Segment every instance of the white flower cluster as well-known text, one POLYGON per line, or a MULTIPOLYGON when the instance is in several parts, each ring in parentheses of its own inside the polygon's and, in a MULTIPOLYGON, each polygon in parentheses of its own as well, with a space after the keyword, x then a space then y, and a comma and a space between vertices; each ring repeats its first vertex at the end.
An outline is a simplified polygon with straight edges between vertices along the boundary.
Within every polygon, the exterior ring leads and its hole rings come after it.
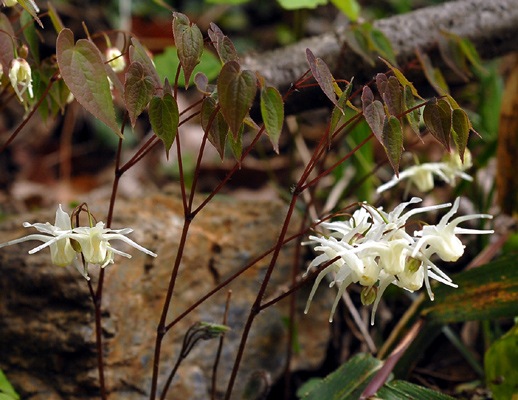
POLYGON ((459 154, 455 152, 451 153, 447 153, 443 161, 439 162, 418 164, 408 168, 400 173, 399 176, 394 175, 391 180, 382 185, 377 188, 377 194, 395 186, 404 179, 408 179, 409 184, 406 190, 408 192, 411 186, 415 185, 420 192, 428 192, 434 188, 434 175, 451 186, 455 185, 457 176, 468 181, 473 181, 472 177, 464 172, 472 166, 472 161, 471 154, 467 148, 464 153, 464 159, 462 163, 459 154))
POLYGON ((371 316, 371 324, 373 324, 376 310, 383 293, 389 285, 393 284, 412 292, 421 288, 424 282, 431 300, 433 296, 429 281, 429 277, 450 286, 457 287, 430 259, 436 254, 441 260, 450 262, 458 260, 464 252, 464 246, 456 235, 461 234, 491 234, 493 230, 478 230, 461 228, 457 225, 464 221, 481 218, 492 218, 492 215, 483 214, 465 215, 449 221, 458 210, 460 198, 455 199, 453 207, 450 203, 413 209, 403 213, 408 205, 417 203, 422 200, 414 196, 409 202, 402 203, 389 213, 365 203, 346 221, 323 222, 318 225, 332 232, 328 235, 317 235, 309 236, 311 244, 317 243, 314 250, 321 253, 309 265, 306 275, 313 268, 325 263, 329 264, 318 274, 307 302, 305 313, 307 313, 316 290, 323 278, 328 274, 332 274, 331 286, 338 285, 338 292, 331 310, 329 321, 331 322, 336 308, 346 288, 352 283, 358 283, 363 286, 362 299, 363 305, 374 303, 371 316), (447 207, 451 207, 437 225, 425 225, 411 236, 405 229, 409 218, 416 214, 447 207))
POLYGON ((152 257, 158 256, 125 236, 133 231, 129 228, 117 230, 106 229, 103 222, 98 222, 94 227, 80 227, 72 228, 70 215, 63 211, 60 204, 56 213, 55 225, 52 225, 48 222, 31 224, 26 222, 22 225, 27 228, 32 226, 42 234, 33 234, 1 244, 0 248, 27 241, 37 240, 45 243, 30 250, 28 254, 33 254, 47 247, 51 250, 51 260, 54 265, 63 267, 73 264, 84 277, 89 280, 88 272, 78 259, 78 253, 82 254, 86 263, 97 264, 103 268, 114 263, 114 253, 131 259, 131 255, 111 247, 110 240, 120 240, 152 257))
POLYGON ((33 98, 32 76, 30 64, 23 58, 16 58, 11 61, 9 72, 9 78, 12 86, 21 103, 25 103, 24 102, 23 94, 27 91, 30 98, 33 98))

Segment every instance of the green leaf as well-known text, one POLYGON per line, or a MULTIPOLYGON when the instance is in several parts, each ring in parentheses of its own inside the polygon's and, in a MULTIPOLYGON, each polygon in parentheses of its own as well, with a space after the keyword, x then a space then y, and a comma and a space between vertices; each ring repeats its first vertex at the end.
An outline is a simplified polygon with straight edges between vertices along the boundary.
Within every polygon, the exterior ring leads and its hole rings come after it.
POLYGON ((371 45, 377 53, 386 59, 388 59, 393 65, 397 65, 396 59, 394 51, 390 42, 387 38, 383 33, 383 32, 375 28, 371 28, 369 31, 369 37, 371 45))
POLYGON ((459 42, 461 50, 466 57, 475 68, 482 73, 486 71, 483 65, 479 55, 475 47, 472 42, 468 38, 459 38, 459 42))
POLYGON ((366 121, 373 133, 381 144, 382 142, 383 128, 385 124, 386 115, 382 103, 378 100, 374 100, 374 96, 371 89, 367 86, 364 86, 362 94, 362 106, 364 117, 366 121))
POLYGON ((205 132, 208 130, 208 139, 218 152, 222 160, 224 159, 225 144, 228 137, 229 127, 219 109, 217 109, 217 101, 212 97, 208 97, 203 100, 201 111, 201 124, 205 132))
POLYGON ((470 128, 471 127, 468 116, 464 110, 458 108, 453 110, 452 115, 452 136, 461 160, 465 159, 464 158, 464 153, 467 146, 470 128))
POLYGON ((333 109, 329 125, 329 135, 332 135, 335 131, 343 117, 346 104, 352 91, 352 87, 353 79, 349 83, 338 99, 337 104, 333 109))
POLYGON ((387 383, 377 392, 375 397, 384 400, 413 400, 417 399, 436 400, 453 400, 454 398, 436 391, 408 382, 399 380, 395 380, 387 383))
POLYGON ((353 22, 355 22, 358 20, 361 9, 359 3, 355 0, 331 0, 332 3, 353 22))
POLYGON ((166 152, 166 156, 168 157, 169 151, 173 143, 178 131, 179 119, 179 112, 177 102, 171 94, 165 93, 163 97, 154 96, 150 102, 149 109, 149 117, 152 128, 156 135, 163 141, 166 152))
POLYGON ((425 105, 423 112, 423 118, 425 125, 433 136, 449 151, 450 149, 450 135, 452 124, 452 112, 449 103, 441 98, 435 102, 430 102, 425 105))
POLYGON ((23 30, 23 34, 26 40, 29 47, 30 52, 38 65, 40 61, 39 43, 40 43, 38 35, 31 16, 28 12, 24 11, 20 17, 20 24, 25 27, 23 30))
POLYGON ((435 301, 423 310, 422 315, 431 322, 438 324, 443 324, 476 320, 507 318, 514 318, 518 309, 518 268, 516 268, 516 255, 511 255, 477 268, 466 271, 456 275, 453 280, 459 287, 455 289, 442 284, 434 289, 435 301))
MULTIPOLYGON (((420 118, 420 110, 421 109, 417 108, 413 110, 405 113, 405 117, 411 128, 418 136, 420 132, 419 126, 420 118)), ((409 86, 405 86, 403 94, 404 100, 405 112, 415 107, 416 103, 414 96, 409 86)))
POLYGON ((208 35, 211 40, 213 45, 215 48, 222 63, 224 64, 230 61, 238 61, 239 59, 237 52, 232 42, 221 30, 215 23, 211 23, 208 31, 208 35))
POLYGON ((433 67, 429 58, 428 55, 422 52, 417 49, 416 53, 426 78, 439 95, 445 95, 449 93, 449 89, 445 79, 439 69, 433 67))
POLYGON ((368 42, 364 34, 361 30, 359 25, 353 25, 344 32, 344 38, 348 46, 365 61, 370 65, 373 66, 375 65, 375 59, 371 56, 369 47, 368 42))
POLYGON ((152 78, 146 75, 143 65, 137 61, 130 64, 125 75, 124 98, 132 126, 135 126, 137 117, 142 113, 152 99, 155 90, 152 78))
POLYGON ((178 56, 184 72, 185 82, 185 87, 187 88, 192 73, 195 67, 200 61, 201 56, 203 52, 203 35, 197 26, 190 23, 189 19, 183 14, 174 11, 173 16, 173 34, 178 56))
POLYGON ((324 378, 318 383, 313 382, 306 390, 304 386, 299 392, 302 394, 301 400, 340 400, 359 399, 362 392, 378 369, 382 366, 383 362, 367 354, 361 353, 354 356, 336 370, 324 378))
POLYGON ((143 66, 145 73, 153 82, 156 89, 161 88, 161 80, 155 67, 153 62, 149 56, 146 50, 135 37, 131 37, 131 44, 129 48, 129 57, 130 63, 137 61, 143 66))
POLYGON ((403 150, 403 134, 402 127, 400 121, 396 117, 391 115, 385 123, 383 128, 382 143, 385 148, 389 161, 396 175, 400 174, 399 173, 399 165, 401 157, 403 150))
POLYGON ((89 112, 104 123, 122 138, 116 119, 112 96, 108 79, 101 53, 97 47, 91 42, 81 38, 74 46, 74 36, 71 30, 65 29, 60 32, 57 39, 56 50, 57 60, 62 78, 78 102, 89 112))
POLYGON ((311 70, 313 76, 324 93, 331 101, 336 107, 337 103, 338 105, 334 88, 334 79, 328 67, 322 59, 315 57, 308 47, 306 50, 306 57, 311 70))
POLYGON ((228 135, 228 143, 233 155, 239 164, 240 166, 241 164, 242 150, 243 145, 242 142, 242 137, 244 129, 244 126, 241 126, 236 138, 234 135, 228 135))
POLYGON ((58 14, 57 11, 53 5, 49 2, 47 2, 47 8, 48 8, 47 12, 50 18, 55 31, 59 34, 65 27, 58 14))
POLYGON ((231 131, 236 139, 244 119, 251 107, 257 90, 255 74, 251 71, 241 69, 240 65, 235 61, 230 61, 223 66, 217 81, 217 87, 221 111, 231 131))
POLYGON ((468 82, 472 75, 470 71, 466 62, 466 58, 459 45, 458 41, 454 40, 450 36, 446 36, 446 38, 441 38, 439 41, 439 50, 442 58, 448 67, 460 77, 464 82, 468 82))
POLYGON ((287 10, 296 10, 306 8, 313 9, 321 5, 327 4, 328 0, 277 0, 281 7, 287 10))
POLYGON ((518 370, 516 363, 518 359, 518 326, 516 323, 513 328, 492 344, 485 354, 484 361, 486 380, 489 387, 495 400, 503 400, 512 399, 518 392, 518 370))
POLYGON ((261 90, 260 99, 260 103, 261 115, 265 125, 266 130, 274 149, 277 154, 279 153, 279 148, 278 144, 284 121, 284 105, 282 97, 277 89, 273 87, 267 87, 261 90))
POLYGON ((5 400, 16 400, 20 399, 20 397, 11 384, 1 369, 0 372, 0 398, 1 400, 3 395, 5 400))
POLYGON ((39 9, 34 1, 35 0, 17 0, 17 1, 34 19, 40 26, 41 28, 45 28, 44 27, 41 21, 38 17, 37 14, 39 11, 39 9))

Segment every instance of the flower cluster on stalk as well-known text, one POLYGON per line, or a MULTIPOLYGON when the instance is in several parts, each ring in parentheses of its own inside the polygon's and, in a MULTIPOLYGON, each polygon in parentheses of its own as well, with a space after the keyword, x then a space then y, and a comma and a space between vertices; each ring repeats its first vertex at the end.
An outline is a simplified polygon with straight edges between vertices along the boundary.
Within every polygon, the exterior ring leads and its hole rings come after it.
POLYGON ((151 251, 141 246, 125 236, 134 230, 128 228, 113 230, 105 227, 104 222, 97 222, 94 226, 84 227, 72 227, 70 215, 59 206, 57 210, 54 226, 48 222, 31 224, 24 221, 23 226, 27 228, 35 228, 39 233, 33 234, 1 244, 0 248, 27 241, 36 240, 44 243, 30 250, 28 254, 33 254, 47 247, 50 248, 51 260, 54 265, 64 267, 73 264, 84 277, 89 280, 87 265, 92 264, 100 265, 102 269, 113 262, 115 253, 131 259, 131 255, 113 247, 109 241, 120 240, 141 251, 153 257, 158 256, 151 251), (79 260, 80 254, 86 265, 79 260))
POLYGON ((308 236, 311 244, 316 244, 314 250, 320 254, 309 264, 306 275, 314 268, 321 265, 325 266, 317 276, 307 302, 305 313, 309 311, 309 306, 320 283, 325 276, 330 274, 332 278, 330 286, 338 286, 338 291, 328 319, 331 323, 337 306, 344 292, 350 284, 355 283, 362 285, 362 303, 366 305, 373 303, 371 321, 373 325, 375 313, 382 295, 387 287, 392 284, 412 292, 420 289, 424 283, 431 301, 434 297, 430 284, 430 278, 453 287, 457 287, 448 276, 437 267, 431 259, 435 256, 446 262, 456 261, 462 256, 465 247, 456 235, 463 234, 491 234, 493 230, 481 230, 461 228, 459 224, 465 221, 482 218, 493 218, 487 214, 474 214, 452 218, 459 208, 460 198, 456 199, 453 205, 451 203, 415 208, 404 212, 409 205, 421 202, 420 198, 414 197, 410 201, 402 203, 389 213, 380 208, 364 203, 347 221, 320 222, 319 226, 331 233, 308 236), (408 220, 414 215, 447 207, 451 207, 437 225, 425 225, 411 235, 407 232, 408 220))

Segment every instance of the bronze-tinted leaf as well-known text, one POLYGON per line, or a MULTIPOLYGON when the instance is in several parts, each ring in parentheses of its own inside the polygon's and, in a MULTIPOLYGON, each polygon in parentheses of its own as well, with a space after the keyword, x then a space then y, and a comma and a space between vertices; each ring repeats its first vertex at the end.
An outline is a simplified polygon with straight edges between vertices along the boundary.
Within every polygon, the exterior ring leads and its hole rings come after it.
POLYGON ((426 104, 423 111, 423 118, 425 125, 433 136, 449 151, 450 147, 450 135, 452 124, 452 113, 449 104, 444 100, 440 99, 440 100, 426 104))
POLYGON ((226 63, 230 61, 238 61, 239 59, 237 52, 231 40, 226 36, 216 24, 211 23, 208 32, 209 38, 211 39, 212 43, 215 48, 222 63, 226 63))
POLYGON ((404 113, 403 100, 403 89, 397 78, 392 75, 388 80, 386 86, 386 91, 381 95, 390 114, 395 116, 399 116, 404 113))
POLYGON ((166 152, 166 156, 168 157, 169 151, 173 143, 178 131, 179 119, 179 112, 177 102, 171 94, 165 93, 163 97, 156 96, 151 99, 149 107, 149 117, 152 128, 157 137, 163 141, 166 152))
POLYGON ((132 44, 129 49, 129 56, 130 62, 138 61, 143 66, 145 73, 153 82, 156 90, 158 90, 161 86, 161 80, 151 59, 148 53, 144 47, 140 43, 134 36, 131 40, 132 44))
POLYGON ((203 100, 201 112, 201 124, 204 130, 207 131, 208 139, 218 152, 222 160, 224 159, 225 145, 229 131, 229 127, 220 111, 217 107, 217 101, 212 97, 208 97, 203 100))
POLYGON ((173 15, 173 34, 179 60, 184 72, 185 82, 185 87, 187 88, 193 70, 200 61, 201 56, 203 52, 203 35, 197 26, 190 23, 189 19, 183 14, 176 12, 173 15))
POLYGON ((251 107, 257 90, 255 74, 251 71, 241 69, 240 65, 235 61, 230 61, 223 66, 217 81, 218 96, 222 114, 227 122, 231 131, 236 139, 244 119, 251 107))
POLYGON ((386 64, 391 70, 394 74, 394 75, 398 80, 403 87, 409 86, 413 95, 418 98, 422 99, 422 97, 418 94, 417 90, 414 86, 404 75, 398 68, 394 67, 391 63, 384 59, 380 57, 380 60, 386 64))
POLYGON ((404 92, 403 94, 404 98, 405 112, 406 110, 405 117, 411 128, 418 136, 420 132, 419 126, 420 118, 420 108, 417 108, 411 111, 407 111, 415 107, 416 103, 415 99, 409 86, 405 86, 404 92))
POLYGON ((9 68, 10 64, 14 57, 13 41, 12 38, 15 37, 14 31, 10 22, 8 18, 4 13, 0 13, 0 30, 3 32, 0 32, 0 63, 3 69, 3 75, 7 76, 9 72, 9 68))
POLYGON ((383 133, 383 128, 385 123, 386 117, 384 108, 382 103, 378 100, 374 100, 374 96, 371 89, 367 86, 364 86, 362 94, 362 106, 364 117, 366 121, 373 133, 376 137, 380 143, 383 143, 382 137, 383 133))
POLYGON ((401 124, 399 120, 395 117, 391 115, 385 123, 383 129, 382 143, 385 148, 389 161, 396 175, 400 174, 399 173, 399 165, 401 157, 403 150, 403 133, 401 124))
POLYGON ((116 119, 112 96, 105 66, 99 49, 90 41, 83 39, 78 40, 74 45, 74 36, 71 30, 65 28, 59 35, 57 39, 56 50, 57 60, 60 70, 61 76, 75 98, 82 106, 114 131, 118 135, 122 138, 116 119))
POLYGON ((334 79, 328 67, 323 60, 314 56, 310 49, 306 49, 306 57, 311 70, 313 76, 324 93, 331 101, 336 107, 337 101, 335 92, 333 84, 334 84, 334 79))
POLYGON ((154 83, 151 77, 147 76, 141 63, 137 62, 130 63, 130 65, 125 75, 125 82, 124 95, 126 106, 132 126, 134 127, 137 118, 148 105, 153 96, 154 90, 154 83))

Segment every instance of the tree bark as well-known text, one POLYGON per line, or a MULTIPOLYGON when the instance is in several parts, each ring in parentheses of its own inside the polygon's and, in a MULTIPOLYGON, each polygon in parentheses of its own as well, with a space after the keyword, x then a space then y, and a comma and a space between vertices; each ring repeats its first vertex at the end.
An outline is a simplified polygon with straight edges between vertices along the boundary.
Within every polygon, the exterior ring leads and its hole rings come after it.
MULTIPOLYGON (((399 65, 404 66, 415 57, 416 48, 427 53, 434 50, 443 31, 451 32, 463 38, 471 40, 483 59, 492 59, 518 50, 518 0, 458 0, 375 21, 373 25, 384 33, 391 43, 396 54, 399 65)), ((372 78, 377 71, 387 69, 381 63, 371 66, 358 55, 352 51, 345 40, 345 33, 348 27, 344 26, 330 32, 319 36, 306 39, 292 45, 263 54, 246 56, 243 61, 243 68, 249 69, 259 72, 269 83, 282 91, 286 89, 309 69, 305 53, 306 47, 327 63, 335 78, 340 79, 350 79, 354 76, 356 81, 364 83, 372 78)), ((320 101, 316 101, 316 91, 309 90, 299 94, 287 103, 287 112, 291 113, 315 107, 320 101)))

